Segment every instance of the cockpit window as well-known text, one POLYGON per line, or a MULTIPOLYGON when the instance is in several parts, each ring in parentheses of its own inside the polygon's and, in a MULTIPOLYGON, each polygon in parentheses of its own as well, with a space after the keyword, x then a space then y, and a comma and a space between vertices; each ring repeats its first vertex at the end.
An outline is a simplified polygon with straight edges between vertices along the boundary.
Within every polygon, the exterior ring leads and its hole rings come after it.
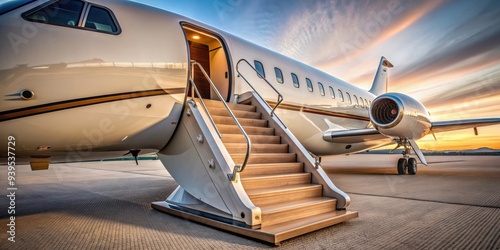
POLYGON ((29 21, 37 22, 61 26, 77 28, 108 33, 116 35, 120 33, 120 28, 113 14, 109 9, 86 2, 78 0, 66 0, 62 1, 51 2, 49 5, 46 4, 29 11, 23 14, 24 18, 29 21))
POLYGON ((106 9, 94 6, 92 6, 87 16, 86 22, 85 24, 85 28, 93 29, 96 30, 110 33, 114 33, 118 31, 118 29, 114 22, 112 15, 106 9))
POLYGON ((35 0, 8 0, 10 1, 5 1, 0 3, 0 15, 4 14, 15 9, 25 5, 34 1, 35 0))
POLYGON ((69 1, 64 1, 56 2, 38 10, 33 13, 26 15, 25 18, 30 21, 38 22, 57 25, 66 26, 78 26, 79 21, 84 6, 84 2, 76 0, 69 1))

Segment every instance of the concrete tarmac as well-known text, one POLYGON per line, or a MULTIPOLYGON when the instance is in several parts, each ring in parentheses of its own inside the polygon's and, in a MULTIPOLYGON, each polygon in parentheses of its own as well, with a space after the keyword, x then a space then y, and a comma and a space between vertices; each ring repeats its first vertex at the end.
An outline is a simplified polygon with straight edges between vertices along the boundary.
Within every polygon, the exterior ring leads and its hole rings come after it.
MULTIPOLYGON (((29 166, 18 166, 16 170, 15 216, 15 243, 8 241, 10 217, 7 212, 9 205, 6 165, 0 167, 0 249, 241 249, 274 248, 274 246, 191 222, 151 209, 150 202, 163 200, 178 186, 159 161, 141 161, 137 167, 133 161, 115 161, 62 164, 53 164, 48 171, 31 171, 29 166)), ((323 158, 322 166, 338 187, 350 195, 352 202, 349 209, 360 212, 358 218, 321 230, 282 242, 281 249, 494 249, 500 249, 500 156, 494 156, 428 156, 429 166, 419 165, 419 173, 415 176, 399 176, 394 166, 399 155, 352 155, 323 158)))

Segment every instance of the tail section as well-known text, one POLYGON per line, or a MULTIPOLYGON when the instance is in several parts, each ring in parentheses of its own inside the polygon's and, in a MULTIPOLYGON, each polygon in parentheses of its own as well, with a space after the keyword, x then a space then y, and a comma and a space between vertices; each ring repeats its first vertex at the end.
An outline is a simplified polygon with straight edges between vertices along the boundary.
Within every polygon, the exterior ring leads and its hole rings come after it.
POLYGON ((392 68, 393 66, 385 57, 381 57, 380 63, 377 71, 371 88, 369 92, 377 96, 378 96, 387 92, 388 84, 388 74, 387 70, 388 68, 392 68))

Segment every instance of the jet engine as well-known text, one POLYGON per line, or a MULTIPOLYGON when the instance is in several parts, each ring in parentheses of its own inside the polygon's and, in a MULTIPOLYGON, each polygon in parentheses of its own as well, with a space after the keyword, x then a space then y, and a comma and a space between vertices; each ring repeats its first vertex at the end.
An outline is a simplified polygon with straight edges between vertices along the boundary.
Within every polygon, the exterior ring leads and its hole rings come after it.
POLYGON ((406 95, 399 93, 386 93, 376 98, 372 103, 370 110, 370 118, 376 129, 382 134, 396 140, 417 140, 423 137, 429 133, 432 125, 430 115, 426 108, 418 101, 406 95))

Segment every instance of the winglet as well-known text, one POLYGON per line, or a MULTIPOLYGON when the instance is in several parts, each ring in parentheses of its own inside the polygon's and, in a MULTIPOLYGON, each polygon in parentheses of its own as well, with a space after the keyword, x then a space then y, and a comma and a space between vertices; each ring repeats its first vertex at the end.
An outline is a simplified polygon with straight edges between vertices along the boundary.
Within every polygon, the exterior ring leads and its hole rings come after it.
POLYGON ((369 92, 377 96, 378 96, 387 92, 388 86, 388 74, 387 69, 393 67, 393 64, 389 62, 386 58, 382 56, 375 76, 372 86, 369 92))

